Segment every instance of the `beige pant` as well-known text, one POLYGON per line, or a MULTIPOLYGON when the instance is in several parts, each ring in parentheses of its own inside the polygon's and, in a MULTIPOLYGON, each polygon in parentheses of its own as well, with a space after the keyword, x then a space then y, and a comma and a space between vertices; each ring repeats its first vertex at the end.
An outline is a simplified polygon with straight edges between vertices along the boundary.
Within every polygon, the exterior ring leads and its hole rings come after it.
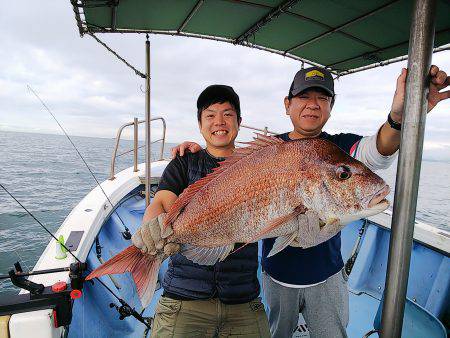
POLYGON ((251 338, 270 337, 270 332, 267 317, 264 308, 264 306, 259 298, 247 303, 234 305, 230 305, 224 304, 217 299, 188 301, 175 300, 165 297, 161 297, 158 303, 152 328, 151 337, 178 337, 182 338, 199 337, 246 337, 251 338))

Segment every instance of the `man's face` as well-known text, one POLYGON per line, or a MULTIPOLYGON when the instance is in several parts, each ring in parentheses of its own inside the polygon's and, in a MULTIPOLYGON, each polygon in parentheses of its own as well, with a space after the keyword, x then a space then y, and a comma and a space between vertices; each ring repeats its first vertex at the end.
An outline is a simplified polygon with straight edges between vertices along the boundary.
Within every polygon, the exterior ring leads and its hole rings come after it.
POLYGON ((238 133, 239 124, 237 118, 237 114, 234 108, 228 101, 224 103, 218 103, 210 105, 210 106, 202 111, 199 125, 200 131, 206 142, 208 148, 227 148, 234 147, 234 141, 238 133))
POLYGON ((319 89, 311 88, 302 92, 290 100, 286 97, 284 101, 286 110, 286 114, 290 116, 291 121, 294 127, 295 136, 302 137, 311 137, 318 136, 322 130, 323 127, 329 118, 331 110, 331 100, 332 98, 319 89))

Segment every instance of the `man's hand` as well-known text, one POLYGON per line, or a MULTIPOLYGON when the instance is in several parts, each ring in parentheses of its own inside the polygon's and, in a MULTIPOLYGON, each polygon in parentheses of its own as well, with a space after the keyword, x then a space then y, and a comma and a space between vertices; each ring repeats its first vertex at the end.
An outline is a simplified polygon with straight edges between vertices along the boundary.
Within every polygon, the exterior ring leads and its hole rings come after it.
POLYGON ((178 152, 180 156, 184 156, 184 153, 187 152, 195 153, 203 149, 202 148, 199 144, 198 144, 194 142, 186 141, 181 144, 171 149, 171 154, 172 158, 175 158, 178 152))
MULTIPOLYGON (((450 98, 450 90, 438 92, 450 85, 450 79, 445 72, 441 70, 436 66, 432 65, 429 73, 430 77, 430 81, 428 99, 428 112, 432 110, 440 101, 450 98)), ((407 72, 407 69, 403 68, 401 73, 397 80, 396 90, 395 92, 391 109, 391 116, 394 121, 401 123, 402 119, 405 96, 407 72)))
POLYGON ((140 249, 143 254, 155 255, 162 250, 168 256, 172 255, 180 250, 180 245, 176 243, 168 243, 166 239, 168 237, 173 233, 173 229, 170 226, 163 230, 163 218, 166 214, 161 214, 157 217, 153 218, 147 222, 143 223, 141 226, 132 237, 132 242, 136 247, 140 249))

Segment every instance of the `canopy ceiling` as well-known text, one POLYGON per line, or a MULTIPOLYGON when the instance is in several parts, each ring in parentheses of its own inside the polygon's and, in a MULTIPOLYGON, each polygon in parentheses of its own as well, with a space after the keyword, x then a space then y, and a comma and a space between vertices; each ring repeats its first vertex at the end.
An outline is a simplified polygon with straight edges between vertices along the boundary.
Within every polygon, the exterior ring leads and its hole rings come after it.
MULTIPOLYGON (((228 0, 71 0, 81 35, 88 33, 121 33, 138 32, 190 36, 212 39, 261 49, 313 64, 325 66, 337 74, 342 75, 385 63, 407 54, 408 50, 410 19, 414 0, 373 0, 369 1, 353 0, 252 0, 248 1, 228 0)), ((435 47, 450 44, 450 0, 437 0, 435 47)))

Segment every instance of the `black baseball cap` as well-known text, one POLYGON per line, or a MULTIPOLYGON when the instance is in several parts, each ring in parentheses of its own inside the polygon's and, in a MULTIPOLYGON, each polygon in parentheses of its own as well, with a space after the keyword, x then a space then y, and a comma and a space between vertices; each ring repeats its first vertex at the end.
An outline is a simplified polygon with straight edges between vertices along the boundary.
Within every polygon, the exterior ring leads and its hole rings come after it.
POLYGON ((308 88, 317 87, 322 89, 332 97, 335 95, 334 90, 334 81, 332 76, 330 72, 324 68, 318 67, 309 67, 301 70, 297 72, 294 78, 289 91, 289 97, 294 97, 308 88))
POLYGON ((241 119, 240 102, 239 97, 231 86, 214 84, 216 85, 211 85, 204 89, 198 98, 197 103, 197 113, 198 121, 202 120, 201 119, 201 112, 212 104, 228 102, 232 105, 236 112, 238 121, 239 123, 241 119))

